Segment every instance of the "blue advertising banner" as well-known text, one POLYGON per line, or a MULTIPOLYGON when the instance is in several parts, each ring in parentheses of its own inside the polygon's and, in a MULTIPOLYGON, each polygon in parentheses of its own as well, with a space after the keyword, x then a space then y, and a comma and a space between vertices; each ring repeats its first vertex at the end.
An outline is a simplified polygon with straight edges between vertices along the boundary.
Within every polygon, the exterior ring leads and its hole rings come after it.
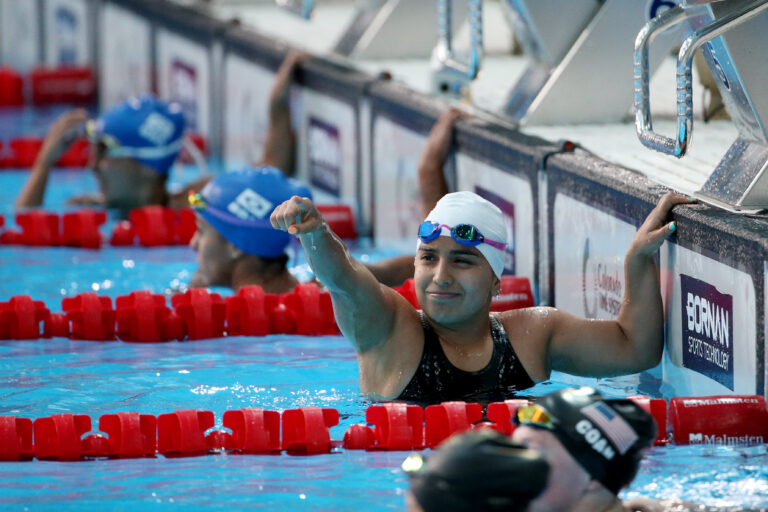
POLYGON ((682 313, 683 361, 684 366, 716 381, 734 391, 733 340, 733 295, 721 294, 713 285, 684 274, 680 274, 681 283, 682 313))
POLYGON ((507 232, 507 246, 504 261, 504 275, 515 275, 515 221, 514 204, 510 203, 498 195, 480 187, 476 186, 475 191, 478 195, 486 199, 498 207, 502 212, 507 232))
POLYGON ((330 193, 336 197, 340 197, 341 181, 341 148, 338 128, 320 120, 310 116, 308 130, 308 170, 311 184, 326 192, 330 193))

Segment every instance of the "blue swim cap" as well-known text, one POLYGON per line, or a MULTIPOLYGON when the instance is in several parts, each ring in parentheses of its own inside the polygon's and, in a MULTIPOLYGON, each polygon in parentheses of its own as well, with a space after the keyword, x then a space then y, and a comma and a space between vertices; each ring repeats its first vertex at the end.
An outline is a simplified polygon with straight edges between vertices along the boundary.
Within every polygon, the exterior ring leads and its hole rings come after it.
POLYGON ((199 214, 226 239, 245 253, 267 258, 274 258, 282 256, 291 239, 288 233, 273 228, 269 220, 270 215, 277 206, 295 195, 312 198, 310 190, 300 182, 285 176, 277 167, 263 166, 258 168, 248 167, 219 175, 205 186, 200 193, 203 204, 195 207, 199 214))
POLYGON ((88 134, 91 138, 104 142, 107 149, 107 157, 129 157, 165 176, 174 162, 182 148, 185 122, 180 104, 160 101, 151 95, 130 98, 110 109, 97 120, 87 125, 88 134))

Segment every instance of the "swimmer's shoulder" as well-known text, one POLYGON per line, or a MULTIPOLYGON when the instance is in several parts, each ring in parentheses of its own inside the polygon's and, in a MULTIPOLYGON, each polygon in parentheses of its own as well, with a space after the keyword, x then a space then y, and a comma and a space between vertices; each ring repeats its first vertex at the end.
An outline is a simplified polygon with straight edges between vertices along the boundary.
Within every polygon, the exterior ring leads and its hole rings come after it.
POLYGON ((548 379, 551 372, 551 365, 549 355, 549 341, 553 324, 559 312, 555 307, 535 307, 523 308, 495 313, 497 319, 502 323, 513 350, 531 378, 537 382, 548 379))

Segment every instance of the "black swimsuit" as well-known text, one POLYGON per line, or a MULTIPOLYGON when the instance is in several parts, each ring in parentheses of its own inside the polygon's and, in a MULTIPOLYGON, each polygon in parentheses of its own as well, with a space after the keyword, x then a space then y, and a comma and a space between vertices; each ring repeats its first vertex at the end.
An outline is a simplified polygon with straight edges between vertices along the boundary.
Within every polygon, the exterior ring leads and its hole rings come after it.
POLYGON ((494 346, 491 360, 484 369, 474 372, 467 372, 456 367, 449 361, 442 348, 437 335, 425 319, 424 314, 420 311, 421 319, 424 330, 424 347, 419 366, 411 380, 396 400, 433 404, 454 400, 487 402, 498 401, 514 397, 516 392, 531 387, 535 384, 518 359, 502 325, 494 316, 490 316, 491 332, 494 346))

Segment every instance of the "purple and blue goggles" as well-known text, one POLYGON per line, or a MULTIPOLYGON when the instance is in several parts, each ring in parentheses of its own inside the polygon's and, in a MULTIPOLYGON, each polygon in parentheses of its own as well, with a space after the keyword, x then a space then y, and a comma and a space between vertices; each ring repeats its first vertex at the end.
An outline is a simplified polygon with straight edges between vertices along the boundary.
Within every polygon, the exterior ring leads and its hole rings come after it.
POLYGON ((483 243, 500 250, 505 250, 506 244, 502 242, 492 240, 485 238, 475 226, 470 224, 459 224, 452 227, 445 224, 441 224, 431 221, 425 221, 420 224, 419 229, 418 236, 421 241, 425 243, 433 241, 439 237, 442 228, 449 229, 452 239, 463 245, 473 247, 483 243))

